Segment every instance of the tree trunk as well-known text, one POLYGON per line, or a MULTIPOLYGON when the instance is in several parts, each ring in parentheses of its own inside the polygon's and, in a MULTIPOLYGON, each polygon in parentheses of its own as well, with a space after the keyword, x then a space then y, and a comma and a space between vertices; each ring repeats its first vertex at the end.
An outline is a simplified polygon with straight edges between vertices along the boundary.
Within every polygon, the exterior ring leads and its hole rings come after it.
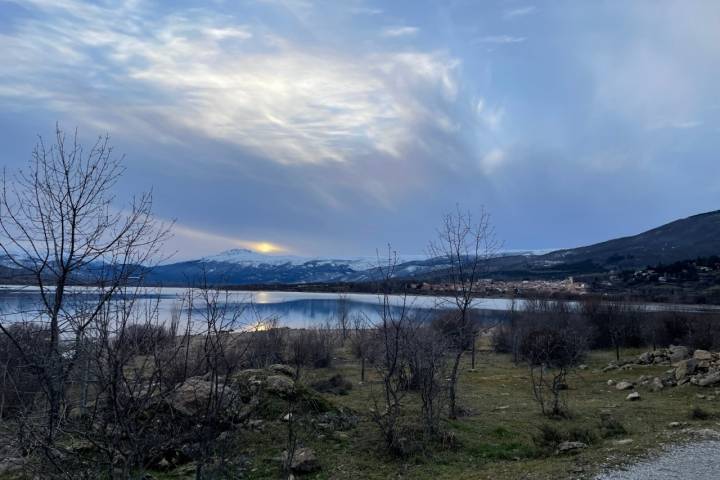
POLYGON ((449 392, 449 415, 450 419, 457 419, 457 400, 456 396, 457 392, 457 384, 459 373, 459 366, 463 353, 461 349, 456 356, 454 362, 450 379, 449 392))

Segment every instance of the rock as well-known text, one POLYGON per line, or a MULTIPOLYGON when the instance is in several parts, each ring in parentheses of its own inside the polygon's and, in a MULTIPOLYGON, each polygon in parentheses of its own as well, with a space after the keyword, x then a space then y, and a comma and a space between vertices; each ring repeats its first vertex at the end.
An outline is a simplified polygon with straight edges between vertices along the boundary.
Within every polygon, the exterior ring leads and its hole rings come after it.
POLYGON ((616 389, 619 390, 625 390, 632 389, 634 385, 630 382, 626 381, 621 381, 616 384, 616 389))
POLYGON ((697 359, 686 359, 688 360, 683 360, 677 363, 675 371, 675 378, 679 381, 691 375, 696 371, 698 363, 697 359))
POLYGON ((664 387, 664 383, 662 381, 659 377, 656 377, 652 380, 651 385, 651 390, 655 392, 663 390, 664 387))
POLYGON ((283 396, 287 396, 291 394, 294 390, 295 386, 293 380, 284 375, 275 375, 267 377, 265 389, 267 392, 277 394, 283 396))
POLYGON ((649 364, 653 363, 654 357, 654 353, 649 351, 642 354, 638 357, 638 362, 642 364, 649 364))
POLYGON ((567 441, 559 444, 557 449, 557 453, 559 454, 571 452, 587 448, 589 446, 582 442, 575 442, 567 441))
POLYGON ((617 445, 626 445, 630 444, 634 442, 634 440, 630 438, 626 439, 622 439, 614 441, 613 443, 617 445))
POLYGON ((616 382, 612 379, 610 379, 607 381, 607 385, 610 386, 616 385, 615 384, 616 382))
MULTIPOLYGON (((198 377, 193 377, 188 379, 179 386, 167 400, 170 406, 176 411, 187 416, 194 416, 205 410, 213 392, 213 386, 211 382, 198 377)), ((222 396, 226 399, 233 398, 234 392, 226 385, 222 396)))
POLYGON ((682 346, 673 346, 671 345, 668 350, 669 350, 669 357, 671 362, 675 363, 689 358, 689 348, 682 346))
MULTIPOLYGON (((302 447, 296 449, 293 456, 290 466, 290 468, 293 472, 300 473, 311 473, 320 470, 321 466, 313 450, 309 448, 302 447)), ((288 453, 287 451, 283 453, 283 463, 287 462, 288 453)))
POLYGON ((680 428, 684 426, 685 425, 683 422, 679 422, 675 421, 674 422, 670 422, 668 425, 669 428, 680 428))
POLYGON ((578 367, 579 370, 587 370, 588 368, 589 367, 585 364, 580 364, 578 367))
POLYGON ((640 394, 637 392, 631 392, 626 398, 626 400, 631 401, 636 401, 640 400, 640 394))
POLYGON ((281 364, 273 364, 268 367, 269 370, 274 373, 284 375, 291 378, 295 378, 295 369, 289 365, 281 364))
POLYGON ((715 372, 698 378, 698 377, 693 378, 693 383, 699 386, 704 387, 714 385, 720 382, 720 372, 715 372))
POLYGON ((703 350, 695 350, 694 355, 693 353, 693 358, 700 361, 711 361, 712 359, 712 355, 709 351, 703 350))

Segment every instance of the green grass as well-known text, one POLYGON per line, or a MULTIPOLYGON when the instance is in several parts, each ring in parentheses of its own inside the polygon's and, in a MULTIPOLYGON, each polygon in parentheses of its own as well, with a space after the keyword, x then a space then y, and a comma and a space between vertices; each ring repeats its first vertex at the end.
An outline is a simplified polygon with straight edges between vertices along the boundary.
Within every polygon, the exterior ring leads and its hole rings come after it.
MULTIPOLYGON (((588 476, 600 465, 625 461, 670 441, 679 440, 678 432, 669 428, 667 423, 691 418, 691 405, 701 405, 708 418, 689 421, 691 426, 703 427, 713 425, 710 419, 717 418, 719 400, 698 400, 696 393, 714 394, 714 390, 687 386, 652 392, 647 387, 637 387, 643 399, 638 402, 626 402, 627 391, 619 391, 607 385, 608 380, 635 380, 642 375, 661 375, 669 366, 636 367, 627 371, 599 372, 613 357, 613 352, 592 352, 586 363, 590 368, 569 376, 568 404, 571 414, 569 419, 551 420, 542 416, 532 396, 527 368, 513 365, 508 356, 489 353, 482 354, 477 370, 471 373, 466 364, 461 375, 460 404, 471 411, 471 415, 443 423, 443 429, 453 434, 457 445, 453 448, 429 448, 401 461, 384 453, 377 430, 370 417, 374 397, 381 393, 381 386, 372 378, 360 385, 358 365, 345 354, 340 355, 332 368, 304 372, 305 383, 340 373, 355 384, 353 389, 344 396, 323 395, 331 403, 354 410, 361 417, 358 426, 349 431, 347 439, 337 439, 329 432, 305 431, 300 433, 300 442, 316 451, 323 467, 321 472, 303 478, 324 479, 384 479, 397 477, 419 479, 549 479, 578 478, 579 468, 588 476), (559 456, 539 447, 534 439, 543 424, 558 430, 564 438, 590 443, 589 448, 575 455, 559 456), (617 439, 633 439, 632 443, 617 444, 617 439)), ((242 432, 238 434, 239 453, 252 460, 248 479, 279 478, 278 458, 284 447, 286 431, 282 421, 268 421, 263 432, 242 432)), ((417 421, 418 401, 411 396, 406 399, 409 421, 417 421)), ((638 354, 627 350, 624 355, 638 354)))

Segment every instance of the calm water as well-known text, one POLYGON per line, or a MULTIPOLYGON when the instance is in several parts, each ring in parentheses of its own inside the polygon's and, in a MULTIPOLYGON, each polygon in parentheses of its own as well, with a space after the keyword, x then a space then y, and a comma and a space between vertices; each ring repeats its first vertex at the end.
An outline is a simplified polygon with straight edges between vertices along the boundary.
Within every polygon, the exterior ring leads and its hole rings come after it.
MULTIPOLYGON (((351 318, 359 314, 373 322, 379 319, 380 309, 378 296, 370 294, 348 294, 343 297, 333 293, 279 292, 272 291, 234 291, 227 294, 228 303, 241 312, 242 322, 248 325, 276 317, 282 326, 305 327, 334 321, 342 310, 347 311, 351 318)), ((38 310, 40 299, 37 287, 0 286, 0 317, 6 322, 28 319, 38 310)), ((182 301, 188 294, 188 288, 164 288, 143 290, 139 306, 143 308, 157 307, 160 318, 171 318, 172 314, 183 310, 182 301)), ((445 297, 409 296, 404 299, 406 305, 414 314, 421 316, 434 308, 452 308, 452 299, 445 297)), ((475 308, 483 312, 485 316, 496 319, 512 308, 513 301, 509 299, 484 299, 476 300, 475 308)), ((642 304, 646 310, 718 310, 719 306, 694 306, 663 304, 642 304)), ((76 288, 70 299, 80 305, 85 300, 93 298, 92 289, 76 288)), ((402 296, 392 296, 390 300, 397 312, 403 303, 402 296)), ((516 308, 522 308, 522 301, 515 301, 516 308)), ((200 308, 196 302, 195 310, 200 308)))

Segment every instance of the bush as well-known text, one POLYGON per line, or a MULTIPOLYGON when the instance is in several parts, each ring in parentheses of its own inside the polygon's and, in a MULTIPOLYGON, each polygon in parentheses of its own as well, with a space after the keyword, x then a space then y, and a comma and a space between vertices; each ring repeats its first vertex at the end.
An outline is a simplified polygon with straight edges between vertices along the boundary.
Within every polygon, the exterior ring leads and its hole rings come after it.
POLYGON ((532 440, 537 449, 543 452, 551 452, 555 450, 559 444, 564 441, 564 436, 560 429, 550 424, 543 424, 538 427, 538 431, 532 436, 532 440))

